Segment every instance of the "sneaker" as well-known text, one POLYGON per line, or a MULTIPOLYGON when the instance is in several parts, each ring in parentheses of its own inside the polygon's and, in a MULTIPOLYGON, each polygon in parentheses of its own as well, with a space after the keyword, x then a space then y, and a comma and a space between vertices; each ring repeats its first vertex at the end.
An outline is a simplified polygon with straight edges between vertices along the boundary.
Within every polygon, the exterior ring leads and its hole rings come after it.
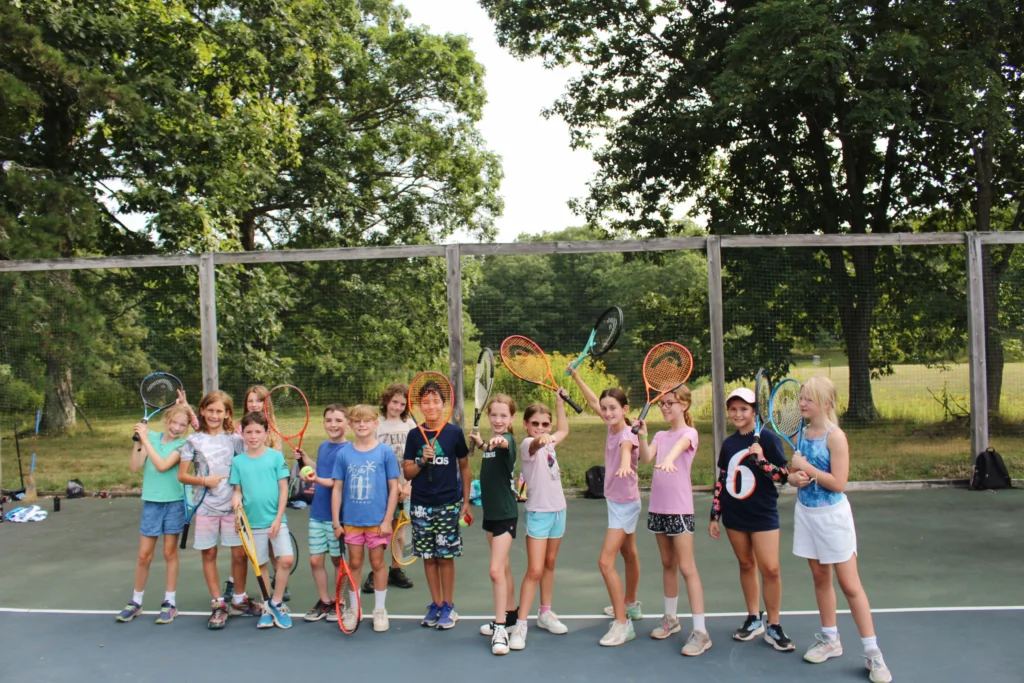
POLYGON ((712 647, 712 642, 708 633, 704 631, 693 630, 689 636, 682 649, 681 653, 686 656, 698 656, 702 654, 712 647))
POLYGON ((652 632, 650 637, 660 640, 667 639, 672 635, 681 631, 680 621, 676 616, 664 615, 659 624, 652 632))
POLYGON ((177 610, 175 605, 165 600, 161 605, 160 613, 154 623, 163 625, 171 623, 177 615, 177 610))
POLYGON ((257 629, 266 629, 273 628, 274 624, 273 616, 271 615, 269 611, 265 611, 260 617, 257 623, 257 629))
POLYGON ((391 586, 403 589, 408 589, 414 587, 414 582, 407 577, 402 568, 398 567, 394 567, 389 570, 388 581, 388 585, 391 586))
MULTIPOLYGON (((458 619, 458 615, 452 603, 444 602, 437 620, 436 628, 440 630, 447 630, 454 627, 458 619)), ((494 631, 497 632, 497 624, 494 631)))
POLYGON ((491 621, 492 622, 487 622, 481 626, 479 630, 480 634, 489 637, 493 636, 494 630, 495 622, 491 621))
POLYGON ((440 613, 441 607, 435 603, 431 603, 428 607, 428 610, 423 620, 421 620, 421 626, 426 627, 436 627, 440 613))
POLYGON ((306 622, 315 622, 323 619, 327 617, 330 611, 332 605, 323 602, 322 600, 318 599, 317 603, 303 617, 306 622))
POLYGON ((223 591, 222 598, 225 602, 225 603, 230 604, 232 599, 234 595, 234 584, 233 580, 227 580, 223 591))
POLYGON ((494 630, 491 641, 491 646, 492 654, 497 655, 505 655, 509 653, 509 637, 504 624, 496 624, 494 630))
POLYGON ((557 614, 549 610, 537 616, 537 626, 542 629, 549 631, 550 633, 559 635, 567 633, 568 629, 558 618, 557 614))
POLYGON ((763 613, 758 613, 758 615, 749 614, 741 627, 733 632, 733 638, 744 642, 749 641, 758 635, 762 634, 765 630, 763 618, 763 613))
POLYGON ((822 663, 831 658, 841 656, 843 652, 841 644, 838 638, 834 640, 828 640, 820 634, 815 634, 816 643, 809 648, 804 656, 805 660, 812 663, 822 663))
POLYGON ((246 597, 241 603, 227 603, 227 612, 228 616, 236 617, 240 616, 255 617, 261 617, 264 611, 261 605, 257 603, 250 597, 246 597))
POLYGON ((763 639, 770 644, 778 651, 792 651, 796 648, 791 640, 784 632, 780 624, 768 625, 763 639))
POLYGON ((389 630, 389 621, 386 609, 382 608, 373 610, 373 632, 385 632, 389 630))
POLYGON ((328 603, 328 611, 326 617, 327 622, 333 623, 337 623, 339 619, 337 608, 337 604, 334 602, 328 603))
POLYGON ((528 627, 525 625, 517 625, 508 631, 509 635, 509 649, 519 651, 525 649, 528 627))
POLYGON ((375 590, 373 580, 373 573, 372 571, 368 573, 361 590, 365 594, 372 594, 375 590))
POLYGON ((224 601, 222 600, 213 604, 211 616, 208 621, 208 628, 212 630, 218 630, 224 628, 227 618, 227 607, 224 601))
POLYGON ((869 680, 873 683, 891 683, 892 677, 884 661, 882 654, 880 650, 874 649, 864 655, 866 668, 869 670, 869 680))
POLYGON ((348 605, 342 605, 341 619, 346 631, 354 631, 358 626, 358 615, 354 607, 350 609, 348 605))
POLYGON ((286 607, 283 602, 275 605, 272 600, 266 603, 267 609, 271 614, 274 624, 280 628, 285 629, 291 628, 292 621, 286 607))
POLYGON ((613 620, 610 627, 606 635, 599 641, 600 645, 608 647, 621 645, 629 641, 633 640, 636 636, 632 621, 627 619, 625 624, 613 620))
MULTIPOLYGON (((628 620, 638 621, 643 619, 642 606, 641 601, 626 604, 626 616, 628 620)), ((604 609, 604 613, 608 616, 614 618, 614 610, 612 606, 609 606, 604 609)))
POLYGON ((128 623, 136 617, 140 615, 142 611, 141 605, 133 601, 129 601, 125 607, 115 618, 116 621, 124 623, 128 623))

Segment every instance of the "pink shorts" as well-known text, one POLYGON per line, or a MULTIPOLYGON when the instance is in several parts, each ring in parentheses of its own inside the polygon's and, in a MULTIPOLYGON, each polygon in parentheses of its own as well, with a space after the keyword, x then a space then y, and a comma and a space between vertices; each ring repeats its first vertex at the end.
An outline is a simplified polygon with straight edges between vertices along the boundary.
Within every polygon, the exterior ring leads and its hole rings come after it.
POLYGON ((194 534, 194 549, 202 550, 215 547, 219 539, 223 547, 234 547, 242 545, 235 526, 235 516, 232 512, 225 515, 214 516, 210 515, 195 515, 193 520, 194 534))
POLYGON ((377 532, 379 527, 358 527, 346 525, 344 527, 345 532, 344 536, 346 545, 365 546, 370 549, 388 545, 390 539, 390 535, 383 535, 377 532))

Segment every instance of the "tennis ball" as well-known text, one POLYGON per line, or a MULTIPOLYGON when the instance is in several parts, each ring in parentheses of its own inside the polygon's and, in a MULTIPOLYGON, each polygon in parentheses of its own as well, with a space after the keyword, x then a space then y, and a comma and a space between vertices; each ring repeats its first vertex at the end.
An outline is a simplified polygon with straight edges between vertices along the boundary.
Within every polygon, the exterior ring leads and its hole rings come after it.
POLYGON ((305 477, 312 475, 316 471, 310 466, 305 466, 300 470, 300 474, 305 477))
POLYGON ((461 527, 465 528, 471 525, 473 521, 473 517, 469 512, 464 517, 460 518, 459 523, 461 527))

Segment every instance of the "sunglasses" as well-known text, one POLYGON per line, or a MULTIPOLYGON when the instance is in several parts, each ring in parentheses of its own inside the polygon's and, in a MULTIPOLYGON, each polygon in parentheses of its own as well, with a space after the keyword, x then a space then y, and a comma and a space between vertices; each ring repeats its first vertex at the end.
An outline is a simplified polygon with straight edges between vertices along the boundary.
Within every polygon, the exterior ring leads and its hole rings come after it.
POLYGON ((552 423, 550 421, 546 422, 532 421, 528 424, 536 428, 546 428, 550 427, 552 423))

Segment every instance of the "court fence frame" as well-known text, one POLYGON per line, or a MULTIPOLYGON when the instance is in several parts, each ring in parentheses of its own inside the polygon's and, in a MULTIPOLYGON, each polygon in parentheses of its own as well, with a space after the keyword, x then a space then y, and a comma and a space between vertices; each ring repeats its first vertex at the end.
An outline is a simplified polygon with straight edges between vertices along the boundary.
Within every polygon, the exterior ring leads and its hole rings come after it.
POLYGON ((958 232, 871 234, 723 235, 627 240, 565 241, 501 243, 469 243, 233 252, 0 261, 0 272, 44 272, 93 269, 198 266, 199 278, 200 322, 203 386, 204 393, 217 389, 219 384, 215 281, 217 265, 286 263, 324 261, 380 260, 443 256, 446 260, 449 364, 448 372, 455 390, 456 402, 452 420, 463 426, 464 421, 462 257, 485 256, 583 254, 701 250, 706 252, 710 325, 711 375, 715 453, 726 436, 725 375, 722 280, 722 250, 732 248, 847 248, 889 246, 964 245, 966 250, 971 461, 989 445, 989 431, 985 342, 986 329, 983 280, 983 245, 1024 244, 1024 232, 958 232))

